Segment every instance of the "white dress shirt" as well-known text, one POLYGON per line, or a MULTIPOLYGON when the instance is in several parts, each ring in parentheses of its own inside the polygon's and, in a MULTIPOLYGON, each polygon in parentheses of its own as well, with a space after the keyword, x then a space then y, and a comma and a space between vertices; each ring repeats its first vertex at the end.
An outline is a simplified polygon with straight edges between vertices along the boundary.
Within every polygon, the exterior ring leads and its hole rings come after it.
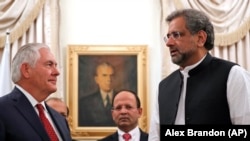
MULTIPOLYGON (((231 68, 231 69, 229 73, 227 84, 227 99, 229 106, 230 113, 232 124, 244 125, 249 124, 250 124, 250 72, 247 71, 243 68, 237 65, 236 65, 231 68)), ((157 94, 154 101, 155 102, 151 116, 150 126, 149 133, 149 141, 160 141, 159 120, 158 94, 157 94)), ((183 105, 179 108, 178 106, 177 116, 178 120, 177 118, 175 122, 177 124, 185 124, 184 115, 184 110, 185 108, 182 100, 181 102, 181 99, 179 105, 183 105)), ((182 94, 183 96, 183 91, 182 94)))
MULTIPOLYGON (((137 127, 130 131, 129 134, 131 135, 131 139, 128 141, 140 141, 140 135, 141 135, 139 127, 137 125, 137 127)), ((124 132, 118 128, 118 137, 119 141, 124 141, 123 137, 122 137, 125 132, 124 132)))

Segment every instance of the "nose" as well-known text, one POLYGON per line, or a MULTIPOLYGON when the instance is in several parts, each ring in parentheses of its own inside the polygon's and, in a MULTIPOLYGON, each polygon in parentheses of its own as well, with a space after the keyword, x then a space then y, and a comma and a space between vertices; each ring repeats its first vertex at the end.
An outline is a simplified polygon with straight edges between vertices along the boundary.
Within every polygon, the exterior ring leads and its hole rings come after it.
POLYGON ((166 40, 165 39, 165 43, 166 47, 171 47, 175 45, 176 41, 171 37, 169 38, 166 40))
POLYGON ((175 40, 172 34, 169 34, 172 36, 169 36, 165 35, 163 39, 166 46, 167 47, 171 47, 174 43, 175 45, 175 40))
POLYGON ((120 112, 123 113, 127 113, 128 111, 128 109, 124 107, 123 107, 120 112))
POLYGON ((59 70, 57 67, 54 67, 54 73, 57 77, 58 76, 60 75, 60 71, 59 70))

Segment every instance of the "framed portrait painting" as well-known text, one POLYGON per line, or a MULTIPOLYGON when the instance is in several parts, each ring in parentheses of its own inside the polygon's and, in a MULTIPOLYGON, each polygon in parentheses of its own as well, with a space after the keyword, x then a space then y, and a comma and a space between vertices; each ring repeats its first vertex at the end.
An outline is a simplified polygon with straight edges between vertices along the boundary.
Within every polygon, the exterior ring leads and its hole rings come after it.
POLYGON ((67 51, 67 77, 66 81, 67 85, 67 103, 69 107, 69 119, 68 119, 71 130, 72 136, 75 139, 100 139, 116 131, 116 126, 112 118, 111 111, 112 107, 107 105, 103 100, 105 99, 104 92, 107 92, 108 100, 112 101, 112 97, 117 91, 125 89, 131 90, 137 93, 140 99, 143 110, 143 114, 139 120, 139 125, 142 130, 148 131, 147 100, 147 46, 146 45, 69 45, 67 51))

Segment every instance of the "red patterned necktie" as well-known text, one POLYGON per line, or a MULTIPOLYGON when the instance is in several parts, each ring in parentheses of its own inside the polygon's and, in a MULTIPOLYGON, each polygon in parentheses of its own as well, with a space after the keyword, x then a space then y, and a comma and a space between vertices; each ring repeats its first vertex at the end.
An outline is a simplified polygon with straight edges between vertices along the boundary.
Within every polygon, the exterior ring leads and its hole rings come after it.
POLYGON ((36 106, 39 112, 39 115, 40 119, 42 122, 46 130, 46 131, 50 138, 50 141, 58 141, 58 138, 52 126, 49 121, 46 117, 44 113, 44 108, 42 104, 37 104, 36 106))
POLYGON ((125 133, 124 135, 123 133, 123 138, 125 141, 129 141, 130 138, 131 140, 131 135, 129 133, 125 133))

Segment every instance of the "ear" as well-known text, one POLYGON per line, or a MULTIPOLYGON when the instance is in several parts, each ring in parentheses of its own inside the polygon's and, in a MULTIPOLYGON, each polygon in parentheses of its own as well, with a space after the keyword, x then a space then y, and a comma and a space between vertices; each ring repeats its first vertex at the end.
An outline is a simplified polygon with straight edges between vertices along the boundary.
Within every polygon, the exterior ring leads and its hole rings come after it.
POLYGON ((111 110, 112 119, 115 121, 115 115, 114 110, 111 110))
POLYGON ((23 63, 21 66, 20 70, 23 77, 28 78, 29 78, 30 74, 30 65, 27 63, 23 63))
POLYGON ((204 47, 204 45, 206 41, 207 37, 207 33, 205 31, 201 30, 197 33, 198 37, 198 42, 197 43, 198 47, 204 47))
POLYGON ((142 114, 142 108, 138 108, 138 113, 140 118, 142 114))

